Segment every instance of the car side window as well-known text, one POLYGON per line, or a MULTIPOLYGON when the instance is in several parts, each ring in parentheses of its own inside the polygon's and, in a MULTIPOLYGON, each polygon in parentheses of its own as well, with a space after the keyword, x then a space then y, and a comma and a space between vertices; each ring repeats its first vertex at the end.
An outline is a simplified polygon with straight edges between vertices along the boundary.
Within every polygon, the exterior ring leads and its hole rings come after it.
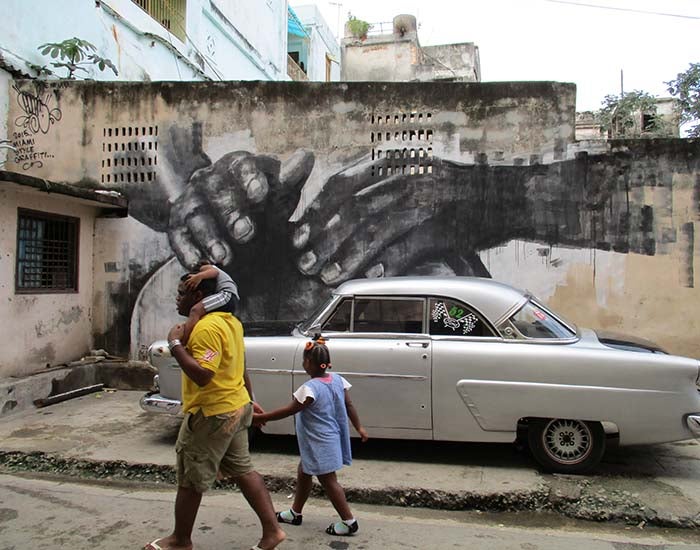
POLYGON ((404 333, 423 333, 423 322, 425 301, 421 299, 355 298, 353 332, 404 333))
POLYGON ((341 332, 350 332, 350 324, 352 308, 352 299, 344 299, 338 306, 326 322, 323 328, 326 331, 341 332))
POLYGON ((429 331, 431 335, 469 336, 470 337, 494 337, 493 333, 486 323, 481 318, 481 317, 464 304, 453 300, 438 298, 430 298, 429 323, 429 331))

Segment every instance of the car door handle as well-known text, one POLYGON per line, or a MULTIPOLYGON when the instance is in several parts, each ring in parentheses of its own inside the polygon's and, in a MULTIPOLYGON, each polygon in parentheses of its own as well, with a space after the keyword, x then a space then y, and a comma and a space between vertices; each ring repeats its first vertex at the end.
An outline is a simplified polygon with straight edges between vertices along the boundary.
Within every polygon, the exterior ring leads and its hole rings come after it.
POLYGON ((416 347, 427 348, 429 344, 426 342, 405 342, 406 346, 411 347, 416 347))

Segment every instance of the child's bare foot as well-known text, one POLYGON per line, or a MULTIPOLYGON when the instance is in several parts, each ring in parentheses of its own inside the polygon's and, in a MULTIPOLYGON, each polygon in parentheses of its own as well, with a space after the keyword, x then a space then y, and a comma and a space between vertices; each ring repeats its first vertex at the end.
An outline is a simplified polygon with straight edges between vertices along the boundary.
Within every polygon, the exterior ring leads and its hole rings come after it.
POLYGON ((174 534, 166 537, 156 540, 144 546, 144 550, 192 550, 193 546, 191 542, 183 544, 178 542, 174 534))
POLYGON ((278 545, 284 541, 286 537, 286 533, 281 529, 277 529, 277 530, 271 533, 265 533, 258 543, 256 549, 259 550, 271 550, 275 549, 278 545))

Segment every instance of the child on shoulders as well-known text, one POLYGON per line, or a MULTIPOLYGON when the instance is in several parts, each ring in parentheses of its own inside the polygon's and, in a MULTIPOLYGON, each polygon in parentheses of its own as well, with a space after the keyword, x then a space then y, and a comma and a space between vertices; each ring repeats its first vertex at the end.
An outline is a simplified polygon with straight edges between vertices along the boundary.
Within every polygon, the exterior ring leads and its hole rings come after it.
POLYGON ((186 344, 191 332, 198 321, 207 313, 214 311, 227 311, 234 314, 240 300, 237 285, 228 274, 207 260, 200 260, 198 273, 189 275, 184 284, 190 291, 196 288, 203 279, 216 279, 216 293, 206 297, 191 308, 184 329, 183 345, 186 344))

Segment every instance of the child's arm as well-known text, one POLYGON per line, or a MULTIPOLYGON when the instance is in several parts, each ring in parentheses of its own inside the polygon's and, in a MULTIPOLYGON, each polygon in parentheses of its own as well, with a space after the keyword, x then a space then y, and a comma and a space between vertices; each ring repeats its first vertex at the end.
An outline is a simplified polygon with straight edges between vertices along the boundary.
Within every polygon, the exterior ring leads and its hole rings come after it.
POLYGON ((287 405, 266 413, 258 414, 253 414, 253 426, 259 426, 263 425, 268 421, 279 420, 295 414, 303 409, 313 402, 313 397, 307 397, 304 403, 301 403, 295 399, 294 399, 287 405))
POLYGON ((360 436, 362 441, 362 442, 366 442, 369 436, 366 431, 363 427, 360 421, 359 416, 351 399, 347 388, 344 392, 345 396, 345 403, 348 416, 353 426, 360 436))
POLYGON ((197 274, 190 274, 185 281, 185 285, 188 290, 192 290, 196 289, 200 282, 205 279, 210 279, 218 277, 218 270, 215 266, 211 265, 202 265, 199 270, 197 274))
MULTIPOLYGON (((190 290, 196 289, 200 282, 205 279, 217 278, 218 274, 218 269, 211 265, 202 265, 198 273, 189 275, 183 284, 190 290)), ((196 324, 206 313, 201 300, 191 308, 188 318, 184 326, 184 334, 182 340, 183 345, 186 345, 190 335, 196 324)))

